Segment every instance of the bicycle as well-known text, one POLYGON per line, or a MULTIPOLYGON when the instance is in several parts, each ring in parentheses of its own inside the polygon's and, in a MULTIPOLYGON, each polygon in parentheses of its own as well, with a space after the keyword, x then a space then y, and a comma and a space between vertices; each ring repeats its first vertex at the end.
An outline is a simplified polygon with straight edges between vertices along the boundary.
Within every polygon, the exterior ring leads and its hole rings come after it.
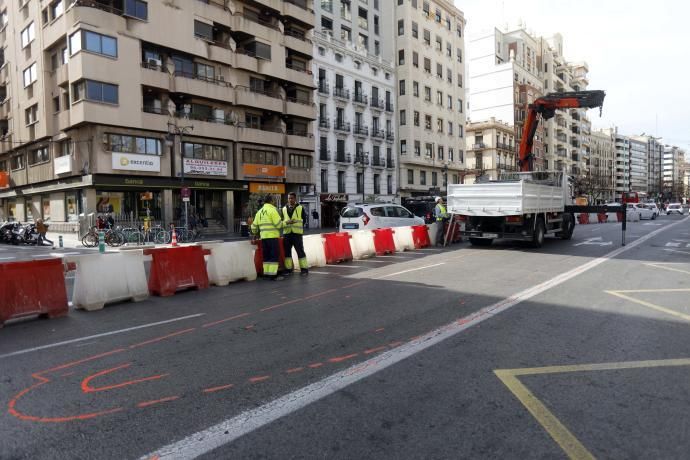
POLYGON ((99 246, 99 233, 104 230, 104 240, 107 245, 113 247, 117 247, 123 244, 124 240, 120 234, 120 233, 112 229, 100 230, 94 226, 84 235, 82 237, 81 241, 84 246, 88 248, 93 248, 99 246))

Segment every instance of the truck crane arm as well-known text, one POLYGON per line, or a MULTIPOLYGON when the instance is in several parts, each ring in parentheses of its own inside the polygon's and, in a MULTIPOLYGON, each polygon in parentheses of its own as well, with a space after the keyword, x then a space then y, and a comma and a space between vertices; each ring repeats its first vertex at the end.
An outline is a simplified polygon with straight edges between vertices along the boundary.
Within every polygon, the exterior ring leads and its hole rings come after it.
POLYGON ((601 90, 592 90, 590 91, 584 91, 552 93, 537 99, 529 106, 528 116, 524 126, 519 149, 519 160, 518 162, 521 172, 528 172, 533 170, 533 159, 532 150, 534 137, 538 125, 539 119, 547 120, 554 117, 556 109, 583 108, 589 108, 602 107, 605 96, 605 92, 601 90))

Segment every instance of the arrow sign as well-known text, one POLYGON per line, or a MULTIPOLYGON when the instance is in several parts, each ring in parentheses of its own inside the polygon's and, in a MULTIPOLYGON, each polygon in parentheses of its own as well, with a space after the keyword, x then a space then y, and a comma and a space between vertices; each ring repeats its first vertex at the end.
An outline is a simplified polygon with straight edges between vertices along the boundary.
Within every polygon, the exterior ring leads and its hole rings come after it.
POLYGON ((609 246, 613 244, 612 241, 610 241, 604 242, 602 238, 603 237, 592 237, 590 238, 586 238, 585 241, 575 244, 573 245, 575 246, 588 245, 605 246, 609 246))

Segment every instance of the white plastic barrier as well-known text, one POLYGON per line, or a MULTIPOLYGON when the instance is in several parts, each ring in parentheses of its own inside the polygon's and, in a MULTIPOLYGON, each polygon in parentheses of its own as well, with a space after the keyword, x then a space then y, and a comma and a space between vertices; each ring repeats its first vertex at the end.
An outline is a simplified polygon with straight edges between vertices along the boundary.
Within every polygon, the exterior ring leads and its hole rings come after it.
MULTIPOLYGON (((320 234, 303 235, 303 243, 305 252, 307 259, 308 267, 322 267, 326 265, 326 259, 324 245, 324 240, 320 234)), ((294 247, 292 251, 293 265, 296 271, 299 267, 299 262, 297 254, 294 247)))
POLYGON ((412 229, 409 225, 405 227, 397 227, 393 228, 394 232, 393 236, 397 253, 407 250, 415 250, 412 234, 412 229))
POLYGON ((436 245, 436 232, 439 224, 435 222, 434 222, 430 224, 427 224, 428 233, 430 242, 432 247, 436 245))
POLYGON ((256 248, 250 241, 239 241, 241 242, 218 243, 203 243, 202 247, 211 251, 210 256, 208 256, 206 264, 210 284, 218 286, 225 286, 232 282, 240 280, 246 280, 251 281, 256 280, 257 276, 256 268, 254 262, 254 255, 256 248))
POLYGON ((104 254, 92 254, 69 256, 64 258, 65 262, 76 264, 76 272, 72 299, 73 305, 77 308, 90 311, 102 309, 105 304, 130 299, 137 301, 145 300, 149 295, 144 262, 143 250, 137 249, 104 254))
POLYGON ((351 251, 354 259, 360 259, 375 256, 376 252, 374 244, 374 236, 371 230, 360 230, 356 231, 350 232, 351 237, 350 242, 351 251))

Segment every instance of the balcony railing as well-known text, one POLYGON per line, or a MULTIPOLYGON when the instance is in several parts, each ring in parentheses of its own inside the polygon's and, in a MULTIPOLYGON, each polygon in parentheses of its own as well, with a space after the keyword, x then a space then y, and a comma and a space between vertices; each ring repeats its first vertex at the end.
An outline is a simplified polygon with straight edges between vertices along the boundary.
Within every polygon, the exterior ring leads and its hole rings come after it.
POLYGON ((305 33, 297 30, 288 28, 287 30, 286 28, 284 34, 288 36, 292 37, 307 43, 311 44, 312 42, 311 40, 307 39, 305 33))
POLYGON ((320 161, 324 161, 326 162, 331 161, 331 157, 330 150, 320 150, 319 155, 319 159, 320 161))
POLYGON ((246 11, 235 13, 235 15, 242 17, 247 20, 275 30, 280 30, 278 25, 255 14, 249 13, 246 11))
POLYGON ((183 111, 176 111, 174 115, 177 118, 181 118, 213 123, 224 124, 230 125, 233 124, 229 119, 223 118, 219 118, 202 114, 197 114, 189 112, 183 111))
POLYGON ((314 105, 313 102, 308 99, 289 97, 285 99, 289 102, 303 105, 310 106, 314 105))
POLYGON ((394 107, 392 103, 386 103, 386 109, 384 109, 388 112, 392 112, 394 111, 394 107))
POLYGON ((146 69, 155 70, 159 71, 166 72, 165 68, 162 64, 158 64, 158 62, 154 60, 150 60, 149 62, 141 62, 141 67, 146 69))
POLYGON ((307 0, 284 0, 286 4, 287 3, 292 4, 306 10, 308 10, 307 5, 307 0))
POLYGON ((76 0, 73 4, 73 6, 89 7, 101 10, 110 13, 118 15, 123 15, 125 10, 118 9, 113 7, 109 5, 103 4, 93 0, 76 0))
POLYGON ((376 156, 375 155, 372 161, 372 166, 385 167, 386 162, 385 161, 384 159, 376 156))
POLYGON ((372 136, 376 138, 381 138, 381 139, 385 138, 385 131, 381 129, 375 129, 373 130, 372 131, 372 136))
POLYGON ((483 142, 481 143, 477 143, 473 144, 472 148, 473 150, 477 150, 486 148, 486 146, 483 142))
POLYGON ((368 96, 361 93, 355 93, 353 101, 355 103, 364 105, 368 105, 368 96))
POLYGON ((238 86, 234 87, 238 90, 258 94, 272 98, 277 99, 283 99, 278 95, 276 94, 272 91, 263 89, 255 88, 244 86, 238 86))
POLYGON ((319 81, 318 86, 318 91, 320 94, 324 94, 326 95, 330 94, 330 90, 328 82, 323 81, 319 81))
POLYGON ((369 165, 369 157, 368 153, 364 153, 357 154, 355 155, 354 164, 361 165, 369 165))
POLYGON ((395 164, 394 163, 394 159, 393 161, 392 157, 388 157, 386 161, 386 167, 389 168, 394 168, 395 164))
POLYGON ((335 119, 334 124, 334 129, 338 131, 349 132, 350 132, 350 124, 351 123, 340 120, 335 119))
POLYGON ((387 131, 386 134, 386 140, 391 142, 394 141, 395 136, 393 131, 387 131))
POLYGON ((310 75, 312 75, 312 71, 309 69, 296 64, 289 61, 286 61, 285 67, 292 70, 304 73, 310 75))
POLYGON ((353 132, 355 135, 364 136, 368 136, 369 132, 368 127, 363 125, 355 124, 354 129, 353 127, 353 132))
POLYGON ((208 77, 192 73, 177 70, 173 73, 175 77, 179 77, 198 80, 226 87, 231 87, 232 85, 224 80, 224 77, 208 77))
POLYGON ((307 130, 301 129, 290 129, 286 130, 286 135, 291 135, 295 136, 311 138, 313 137, 313 134, 308 132, 307 130))
POLYGON ((319 128, 324 129, 330 129, 330 120, 326 118, 319 118, 318 123, 319 121, 319 128))
POLYGON ((350 99, 350 90, 342 87, 337 87, 337 85, 334 89, 333 93, 334 97, 346 100, 350 99))
POLYGON ((142 110, 146 113, 158 114, 159 115, 169 115, 168 110, 160 107, 150 106, 144 106, 142 110))
POLYGON ((349 153, 341 152, 337 152, 336 156, 335 161, 341 163, 351 163, 351 154, 349 153))
POLYGON ((372 98, 370 104, 372 108, 377 108, 375 109, 383 110, 384 107, 384 103, 383 99, 373 98, 372 98))

